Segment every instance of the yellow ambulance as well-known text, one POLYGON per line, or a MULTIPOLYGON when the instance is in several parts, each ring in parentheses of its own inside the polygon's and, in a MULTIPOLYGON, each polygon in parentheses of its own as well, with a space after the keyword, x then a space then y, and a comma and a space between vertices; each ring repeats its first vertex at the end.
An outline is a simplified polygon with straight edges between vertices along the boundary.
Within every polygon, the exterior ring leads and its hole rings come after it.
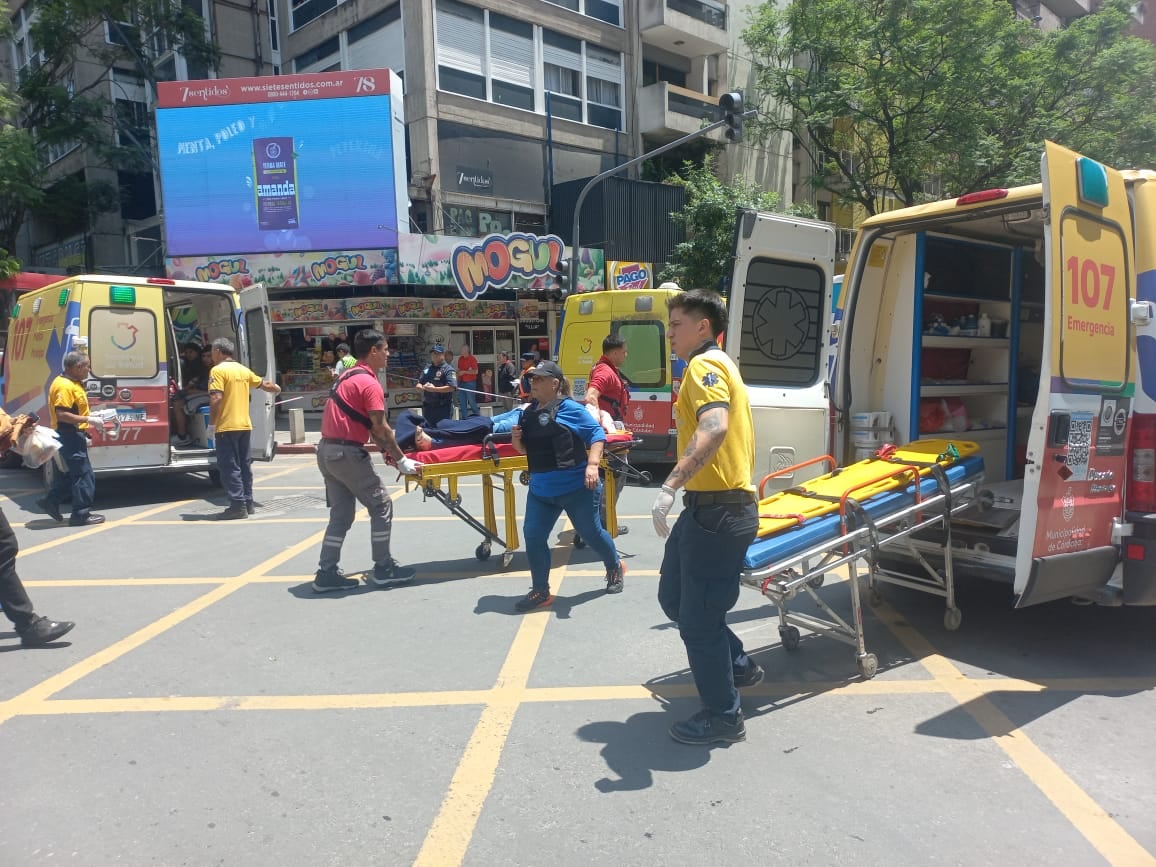
MULTIPOLYGON (((93 413, 115 414, 115 422, 91 433, 90 458, 96 475, 178 472, 204 472, 217 482, 216 462, 207 427, 207 413, 189 417, 192 446, 177 448, 171 444, 170 403, 173 393, 183 388, 179 348, 190 341, 207 345, 215 338, 228 337, 237 348, 237 360, 272 382, 276 377, 267 293, 260 284, 237 291, 224 285, 172 279, 100 275, 68 276, 46 287, 21 295, 13 312, 4 359, 3 406, 9 414, 35 413, 48 425, 47 393, 52 380, 61 373, 63 356, 72 349, 87 352, 91 359, 91 374, 85 385, 93 413)), ((250 412, 253 423, 253 459, 271 460, 274 453, 274 396, 256 389, 251 396, 250 412)), ((60 470, 56 461, 49 461, 44 468, 47 485, 60 470)))

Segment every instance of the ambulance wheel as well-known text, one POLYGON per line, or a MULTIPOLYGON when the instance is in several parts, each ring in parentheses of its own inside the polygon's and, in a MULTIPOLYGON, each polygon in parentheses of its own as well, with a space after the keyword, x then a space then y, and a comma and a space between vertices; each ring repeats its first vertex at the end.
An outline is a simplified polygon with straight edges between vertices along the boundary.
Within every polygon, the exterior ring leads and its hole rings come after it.
POLYGON ((528 486, 530 480, 530 476, 528 471, 522 471, 519 476, 519 482, 524 486, 528 486))
POLYGON ((483 562, 487 560, 491 557, 492 549, 490 544, 486 543, 483 543, 478 545, 475 551, 475 555, 478 560, 483 562))
POLYGON ((878 668, 878 661, 876 655, 872 653, 867 653, 858 659, 858 668, 859 672, 864 679, 871 679, 876 675, 878 668))
POLYGON ((210 469, 208 472, 208 479, 211 487, 217 488, 221 487, 221 479, 220 472, 215 469, 210 469))
POLYGON ((825 574, 820 573, 820 574, 810 577, 807 582, 809 586, 816 589, 822 587, 825 581, 825 574))
POLYGON ((801 636, 799 630, 793 626, 786 626, 779 629, 780 638, 784 649, 790 652, 797 650, 800 644, 801 636))
POLYGON ((944 620, 944 626, 947 631, 955 631, 960 627, 962 620, 962 611, 958 608, 949 608, 945 611, 944 620))

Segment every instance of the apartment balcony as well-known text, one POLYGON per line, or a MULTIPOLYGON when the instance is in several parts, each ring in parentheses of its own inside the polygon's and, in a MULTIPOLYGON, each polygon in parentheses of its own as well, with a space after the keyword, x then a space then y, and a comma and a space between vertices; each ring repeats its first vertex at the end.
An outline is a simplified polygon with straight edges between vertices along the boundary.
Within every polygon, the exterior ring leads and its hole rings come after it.
POLYGON ((727 5, 719 0, 640 0, 640 29, 643 42, 682 56, 692 57, 719 53, 729 47, 729 17, 727 5))
POLYGON ((642 134, 660 142, 670 141, 698 130, 707 122, 714 122, 721 117, 717 98, 665 82, 659 82, 642 88, 638 104, 639 128, 642 134))

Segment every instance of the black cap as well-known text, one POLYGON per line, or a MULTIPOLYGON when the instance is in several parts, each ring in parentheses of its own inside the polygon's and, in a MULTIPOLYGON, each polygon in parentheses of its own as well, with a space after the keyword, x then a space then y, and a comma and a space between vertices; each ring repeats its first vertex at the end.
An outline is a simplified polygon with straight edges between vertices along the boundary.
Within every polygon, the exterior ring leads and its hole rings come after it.
POLYGON ((548 376, 560 380, 565 377, 561 369, 555 362, 549 361, 541 361, 527 372, 532 376, 548 376))
POLYGON ((531 351, 529 352, 522 353, 521 358, 523 360, 536 360, 538 357, 538 353, 531 351))
POLYGON ((438 343, 433 345, 430 349, 430 353, 444 353, 445 349, 442 344, 438 343))

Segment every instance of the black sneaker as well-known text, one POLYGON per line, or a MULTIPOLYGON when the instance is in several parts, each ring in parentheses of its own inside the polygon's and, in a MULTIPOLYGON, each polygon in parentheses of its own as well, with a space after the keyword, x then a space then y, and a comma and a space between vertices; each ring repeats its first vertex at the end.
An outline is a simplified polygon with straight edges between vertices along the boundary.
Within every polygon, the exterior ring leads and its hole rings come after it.
POLYGON ((232 505, 215 516, 215 520, 229 520, 246 519, 250 513, 244 505, 232 505))
POLYGON ((546 607, 552 604, 554 597, 547 591, 536 589, 531 589, 529 593, 515 604, 516 611, 521 612, 527 612, 546 607))
POLYGON ((251 516, 255 514, 255 510, 256 506, 255 502, 250 500, 246 502, 245 507, 247 515, 251 516))
POLYGON ((677 742, 694 745, 707 745, 715 743, 735 743, 746 740, 745 724, 741 710, 736 713, 733 721, 729 721, 725 716, 715 714, 709 710, 704 709, 689 719, 672 725, 669 731, 672 738, 677 742))
POLYGON ((58 522, 63 522, 63 515, 58 505, 51 502, 46 498, 36 500, 36 506, 51 517, 58 522))
POLYGON ((624 588, 624 583, 625 565, 620 561, 615 569, 608 572, 606 578, 606 592, 609 594, 617 594, 622 592, 624 588))
POLYGON ((103 524, 106 520, 104 515, 95 513, 91 513, 82 519, 71 518, 69 522, 69 526, 82 526, 103 524))
POLYGON ((373 570, 365 574, 366 583, 378 587, 386 587, 411 583, 416 578, 416 570, 411 567, 403 566, 391 558, 386 564, 376 564, 373 570))
POLYGON ((26 647, 40 647, 51 643, 62 637, 73 629, 75 624, 71 622, 56 622, 42 616, 37 618, 30 624, 22 630, 18 630, 22 645, 26 647))
POLYGON ((764 669, 753 660, 750 660, 745 668, 733 668, 733 674, 734 684, 736 688, 742 688, 756 685, 764 680, 765 674, 764 669))
POLYGON ((312 588, 315 593, 321 593, 353 589, 359 586, 357 579, 346 578, 338 568, 331 570, 320 570, 316 572, 312 588))

